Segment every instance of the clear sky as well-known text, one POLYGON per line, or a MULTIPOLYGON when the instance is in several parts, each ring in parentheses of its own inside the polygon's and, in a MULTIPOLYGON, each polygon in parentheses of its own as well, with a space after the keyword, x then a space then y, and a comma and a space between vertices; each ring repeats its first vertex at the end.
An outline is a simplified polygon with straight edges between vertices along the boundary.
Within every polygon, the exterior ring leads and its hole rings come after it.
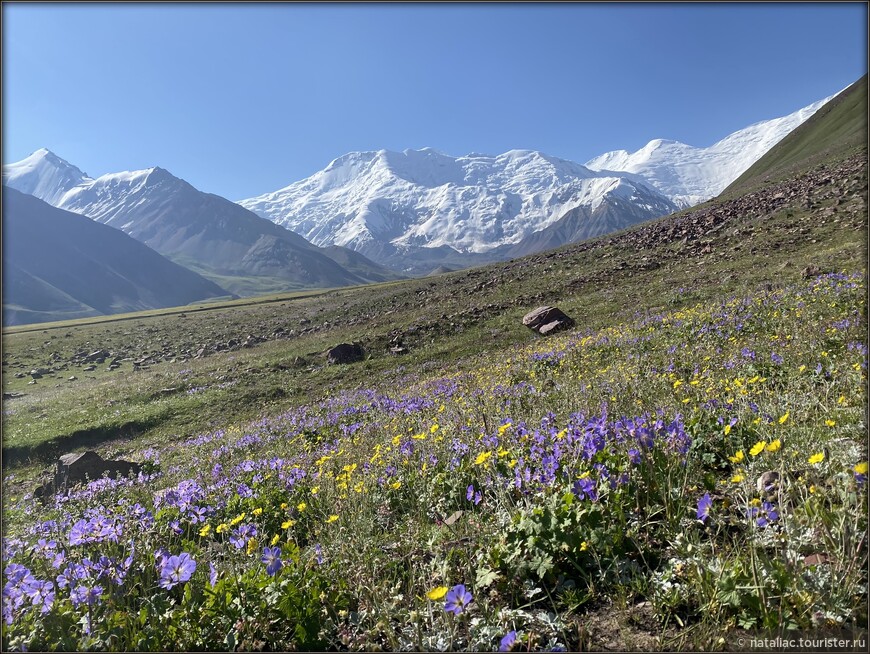
POLYGON ((432 147, 454 156, 475 152, 495 155, 516 148, 533 149, 581 163, 612 149, 636 150, 655 138, 675 139, 701 148, 755 122, 785 115, 845 88, 867 71, 867 3, 671 4, 233 4, 43 4, 3 2, 3 163, 15 162, 45 146, 92 176, 159 165, 203 190, 237 200, 272 191, 310 175, 348 151, 432 147))

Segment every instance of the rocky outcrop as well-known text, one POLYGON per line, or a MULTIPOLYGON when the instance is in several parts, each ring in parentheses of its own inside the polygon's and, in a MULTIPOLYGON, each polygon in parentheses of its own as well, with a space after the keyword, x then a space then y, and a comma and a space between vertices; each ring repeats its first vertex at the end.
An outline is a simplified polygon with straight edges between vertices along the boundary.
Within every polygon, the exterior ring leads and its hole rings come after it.
POLYGON ((331 348, 327 353, 327 362, 331 364, 348 364, 360 361, 365 357, 365 352, 361 345, 344 343, 331 348))
POLYGON ((568 316, 557 307, 547 306, 541 306, 526 314, 522 319, 523 325, 532 329, 543 335, 545 335, 575 326, 574 320, 568 316))
POLYGON ((105 475, 114 478, 131 474, 138 474, 141 470, 141 464, 123 460, 105 460, 97 453, 91 450, 81 453, 72 453, 61 456, 56 465, 54 476, 35 489, 34 496, 44 503, 50 495, 87 481, 99 479, 105 475))

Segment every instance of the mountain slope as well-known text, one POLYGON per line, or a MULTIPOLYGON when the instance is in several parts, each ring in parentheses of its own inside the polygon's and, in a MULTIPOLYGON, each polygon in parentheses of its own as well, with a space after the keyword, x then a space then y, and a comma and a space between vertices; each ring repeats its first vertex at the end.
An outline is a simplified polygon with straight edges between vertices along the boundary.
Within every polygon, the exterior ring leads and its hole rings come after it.
POLYGON ((747 192, 764 181, 784 179, 797 170, 830 158, 838 158, 866 146, 868 135, 868 76, 863 77, 836 96, 809 119, 784 138, 724 190, 722 196, 731 196, 747 192))
POLYGON ((4 269, 4 321, 6 325, 65 319, 183 305, 193 302, 230 295, 223 288, 172 262, 120 231, 95 222, 83 216, 58 209, 32 196, 7 188, 3 192, 4 269))
POLYGON ((715 196, 790 132, 809 118, 835 96, 831 96, 783 117, 759 122, 731 134, 707 148, 699 148, 671 140, 655 139, 634 153, 620 150, 605 153, 587 162, 586 166, 594 170, 605 172, 609 171, 626 172, 638 175, 681 207, 692 206, 715 196))
POLYGON ((164 255, 220 283, 223 287, 241 294, 318 287, 355 285, 397 276, 371 262, 358 261, 354 272, 348 271, 330 255, 299 236, 217 195, 204 193, 159 167, 139 171, 115 173, 64 185, 69 177, 56 172, 74 167, 47 151, 41 151, 41 162, 30 166, 42 176, 39 183, 12 173, 25 167, 20 163, 9 165, 8 184, 19 189, 36 188, 57 207, 85 215, 99 222, 119 229, 164 255))
MULTIPOLYGON (((439 263, 467 265, 493 259, 497 251, 520 246, 529 236, 561 221, 579 207, 584 216, 609 209, 620 228, 674 211, 676 206, 643 182, 621 175, 596 173, 576 163, 551 157, 535 151, 516 150, 494 157, 474 154, 455 158, 428 148, 420 150, 360 152, 343 155, 317 174, 272 193, 240 201, 241 205, 300 234, 319 246, 338 245, 349 247, 383 264, 424 273, 432 269, 433 254, 440 250, 439 263), (618 218, 615 208, 622 201, 633 201, 633 211, 618 218)), ((588 236, 597 232, 579 229, 588 236)))

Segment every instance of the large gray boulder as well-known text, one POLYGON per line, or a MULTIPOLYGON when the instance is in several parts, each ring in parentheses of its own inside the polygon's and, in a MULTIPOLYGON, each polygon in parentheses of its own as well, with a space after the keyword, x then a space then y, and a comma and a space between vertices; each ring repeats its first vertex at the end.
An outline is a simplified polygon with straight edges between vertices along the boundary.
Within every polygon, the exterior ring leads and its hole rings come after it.
POLYGON ((327 362, 331 364, 347 364, 362 360, 365 356, 365 352, 361 345, 344 343, 331 348, 327 353, 327 362))
POLYGON ((557 307, 547 306, 541 306, 528 313, 523 317, 522 321, 524 325, 543 335, 566 329, 573 327, 575 323, 573 319, 568 316, 557 307))
POLYGON ((87 451, 82 453, 70 453, 61 456, 56 464, 53 478, 46 481, 34 491, 34 496, 40 499, 44 504, 50 495, 87 481, 99 479, 105 475, 114 478, 131 474, 138 474, 141 470, 141 464, 123 460, 105 460, 97 453, 93 451, 87 451))

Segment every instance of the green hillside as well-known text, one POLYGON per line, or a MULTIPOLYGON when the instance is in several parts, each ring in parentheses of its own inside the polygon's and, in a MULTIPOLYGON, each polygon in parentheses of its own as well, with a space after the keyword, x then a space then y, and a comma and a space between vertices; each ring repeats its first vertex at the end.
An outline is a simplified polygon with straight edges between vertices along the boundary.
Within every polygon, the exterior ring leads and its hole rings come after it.
POLYGON ((867 146, 868 97, 867 74, 826 104, 805 122, 784 138, 728 187, 719 197, 728 198, 745 193, 767 183, 780 180, 827 161, 841 159, 867 146))

